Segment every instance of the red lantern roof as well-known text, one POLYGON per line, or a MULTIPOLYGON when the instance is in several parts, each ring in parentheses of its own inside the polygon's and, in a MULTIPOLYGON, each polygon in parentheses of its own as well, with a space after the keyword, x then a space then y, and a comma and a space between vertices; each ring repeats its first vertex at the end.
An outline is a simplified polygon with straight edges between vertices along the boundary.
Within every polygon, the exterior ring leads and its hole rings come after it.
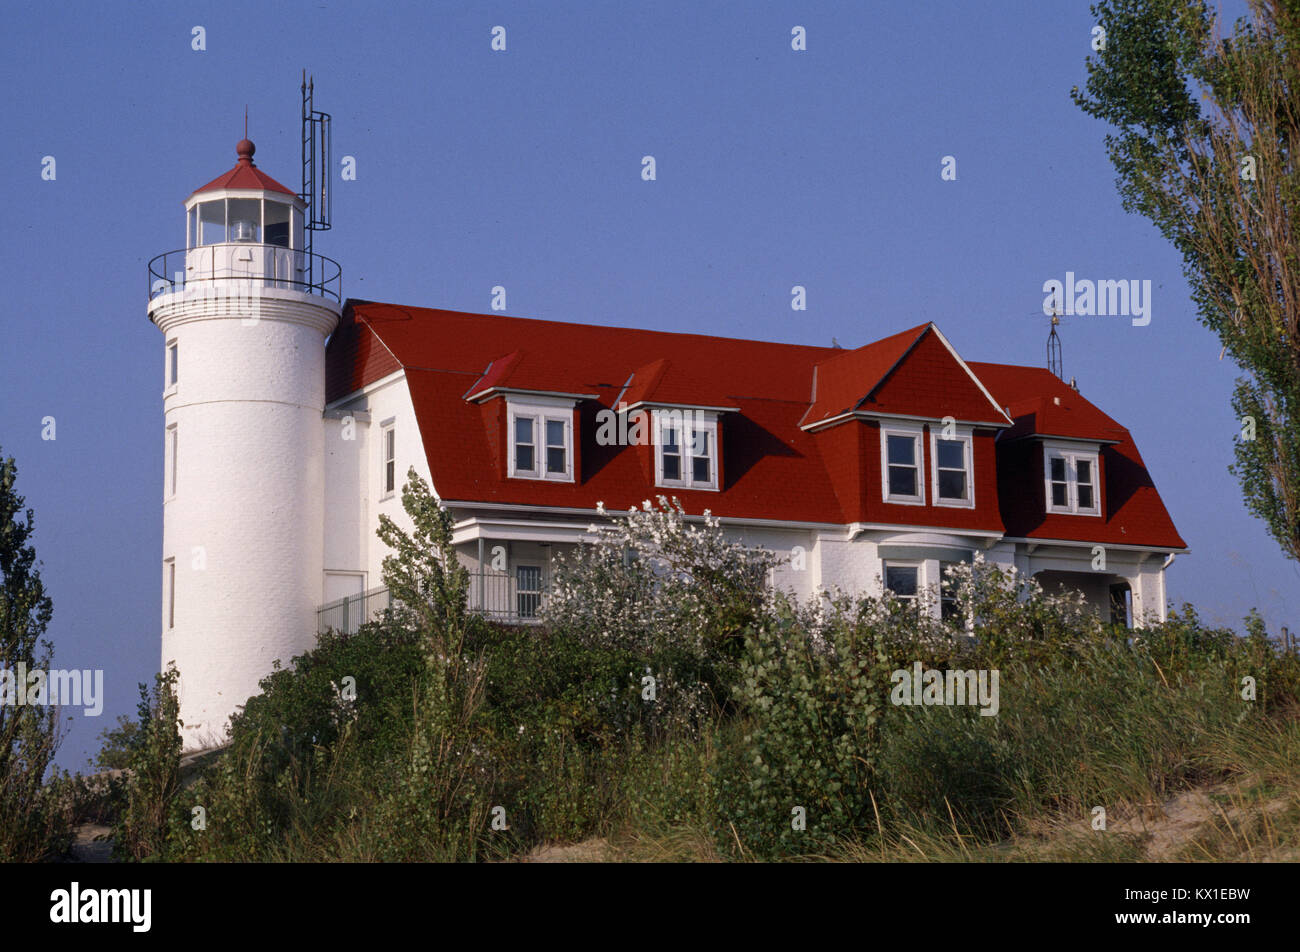
POLYGON ((296 196, 296 193, 279 183, 256 167, 253 161, 255 146, 251 140, 243 139, 237 143, 236 150, 239 158, 235 167, 197 190, 193 194, 223 189, 258 189, 296 196))

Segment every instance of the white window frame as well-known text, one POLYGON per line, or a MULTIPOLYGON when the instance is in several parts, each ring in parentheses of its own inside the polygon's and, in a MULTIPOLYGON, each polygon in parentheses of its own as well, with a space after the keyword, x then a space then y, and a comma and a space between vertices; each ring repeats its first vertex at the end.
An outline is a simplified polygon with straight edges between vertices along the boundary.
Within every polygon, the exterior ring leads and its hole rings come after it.
POLYGON ((926 583, 926 575, 924 562, 920 560, 896 559, 882 559, 880 580, 882 593, 893 591, 888 587, 888 572, 889 568, 904 569, 913 569, 916 573, 916 590, 914 595, 908 596, 894 594, 895 598, 901 601, 909 602, 914 607, 920 605, 922 593, 926 583))
POLYGON ((174 558, 164 559, 164 615, 165 629, 170 631, 175 629, 175 619, 176 599, 175 595, 176 565, 174 558))
POLYGON ((179 370, 178 359, 178 340, 173 338, 167 342, 165 354, 165 395, 169 395, 175 392, 178 384, 178 374, 179 370))
POLYGON ((1045 504, 1047 513, 1093 516, 1102 516, 1099 459, 1099 450, 1095 447, 1048 442, 1043 443, 1045 504), (1055 458, 1064 459, 1066 467, 1067 505, 1063 507, 1053 505, 1051 461, 1055 458), (1092 476, 1090 482, 1093 492, 1093 507, 1081 508, 1078 504, 1078 490, 1077 463, 1082 460, 1089 462, 1092 476))
POLYGON ((709 412, 687 408, 675 409, 655 409, 653 422, 654 434, 655 483, 657 487, 718 491, 720 453, 717 415, 709 412), (674 424, 679 431, 678 446, 681 462, 679 479, 668 479, 664 473, 664 431, 674 424), (706 482, 694 479, 694 461, 697 457, 693 450, 695 432, 703 433, 707 438, 709 451, 699 458, 708 458, 710 465, 709 478, 706 482))
POLYGON ((882 488, 882 498, 885 503, 907 505, 926 505, 925 490, 926 483, 923 439, 924 429, 922 423, 910 424, 894 422, 886 423, 882 422, 880 426, 880 449, 882 488), (890 494, 889 473, 888 440, 891 435, 912 438, 914 445, 917 495, 911 496, 890 494))
POLYGON ((171 499, 176 495, 178 478, 178 426, 175 422, 166 427, 165 452, 165 499, 171 499))
POLYGON ((534 562, 515 562, 513 575, 515 595, 514 615, 521 620, 534 620, 538 618, 546 588, 544 571, 541 564, 534 562), (536 572, 537 589, 526 589, 521 586, 520 581, 521 571, 536 572), (526 614, 521 610, 522 599, 534 596, 536 600, 531 613, 526 614))
POLYGON ((380 423, 380 440, 379 449, 381 501, 386 500, 394 496, 398 485, 396 447, 395 418, 391 418, 380 423), (393 470, 391 488, 388 482, 388 468, 391 461, 393 470), (392 440, 393 454, 391 460, 388 455, 390 436, 392 440))
POLYGON ((933 505, 957 508, 974 508, 973 428, 968 427, 957 427, 953 437, 942 437, 941 428, 931 425, 930 430, 931 486, 931 497, 933 505), (937 445, 940 438, 963 443, 966 481, 966 499, 949 499, 941 497, 939 490, 939 460, 937 445))
POLYGON ((507 419, 507 471, 510 478, 574 482, 575 433, 573 401, 542 401, 535 398, 527 402, 509 401, 507 419), (533 428, 533 468, 523 470, 516 465, 516 421, 522 418, 531 419, 533 428), (547 431, 549 421, 563 424, 565 459, 564 472, 549 472, 547 465, 548 448, 547 431))

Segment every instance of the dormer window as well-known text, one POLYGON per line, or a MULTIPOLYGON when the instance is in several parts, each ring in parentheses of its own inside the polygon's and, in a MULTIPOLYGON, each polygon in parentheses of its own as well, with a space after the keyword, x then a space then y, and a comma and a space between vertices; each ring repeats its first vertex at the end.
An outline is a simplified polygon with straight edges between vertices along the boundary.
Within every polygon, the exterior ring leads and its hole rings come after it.
POLYGON ((970 428, 960 430, 947 437, 942 435, 943 429, 931 426, 931 453, 932 465, 931 494, 934 505, 970 508, 974 507, 973 488, 973 443, 970 428))
POLYGON ((1046 499, 1048 512, 1088 515, 1100 515, 1100 495, 1098 481, 1098 453, 1094 450, 1044 443, 1046 499))
POLYGON ((573 467, 573 416, 571 408, 557 406, 531 405, 511 402, 509 412, 508 431, 510 440, 508 474, 513 478, 546 479, 574 482, 573 467))
POLYGON ((718 459, 717 440, 718 432, 716 416, 703 411, 688 409, 661 409, 655 411, 656 485, 662 487, 714 490, 718 489, 718 459))

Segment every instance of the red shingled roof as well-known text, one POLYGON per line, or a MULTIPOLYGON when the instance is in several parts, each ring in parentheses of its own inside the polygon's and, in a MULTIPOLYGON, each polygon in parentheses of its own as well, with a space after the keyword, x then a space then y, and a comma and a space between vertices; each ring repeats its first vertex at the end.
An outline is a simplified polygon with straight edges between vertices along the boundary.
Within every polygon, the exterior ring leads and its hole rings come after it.
POLYGON ((970 368, 1009 410, 1015 425, 999 435, 999 498, 1008 537, 1079 540, 1116 545, 1148 545, 1159 548, 1186 549, 1128 431, 1046 369, 986 363, 969 362, 970 368), (1037 440, 1022 439, 1032 434, 1102 442, 1100 454, 1106 518, 1046 513, 1042 455, 1037 440))
MULTIPOLYGON (((996 364, 969 364, 968 374, 927 323, 855 351, 428 309, 350 300, 327 349, 327 400, 334 402, 401 368, 405 371, 436 491, 443 499, 585 509, 624 508, 661 493, 678 496, 688 511, 735 517, 840 524, 859 521, 985 529, 1017 536, 1184 548, 1126 431, 1045 370, 996 364), (938 419, 945 415, 1006 426, 997 408, 1009 406, 1016 426, 996 441, 998 478, 976 466, 976 510, 880 504, 879 437, 871 425, 856 421, 808 432, 800 424, 828 418, 856 405, 861 412, 901 413, 938 419), (598 446, 596 413, 621 401, 737 408, 721 417, 723 492, 656 489, 636 448, 598 446), (490 388, 595 395, 579 403, 580 479, 574 483, 506 478, 500 401, 468 402, 490 388), (1118 441, 1102 450, 1105 496, 1113 511, 1109 519, 1045 515, 1028 498, 1043 491, 1041 468, 1017 457, 1037 441, 1010 439, 1042 421, 1060 429, 1054 435, 1118 441)), ((977 427, 976 459, 988 459, 995 446, 992 428, 977 427)))
POLYGON ((256 147, 246 138, 237 144, 238 161, 232 169, 193 192, 191 196, 204 192, 222 189, 258 189, 296 195, 296 193, 279 183, 256 167, 252 159, 256 147))

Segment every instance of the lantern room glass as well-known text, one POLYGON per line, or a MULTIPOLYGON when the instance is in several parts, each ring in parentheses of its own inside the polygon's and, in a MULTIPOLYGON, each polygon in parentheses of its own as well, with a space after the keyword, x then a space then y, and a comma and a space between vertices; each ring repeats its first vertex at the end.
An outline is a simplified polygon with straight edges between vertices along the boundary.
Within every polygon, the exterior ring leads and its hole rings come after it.
POLYGON ((283 203, 268 201, 264 201, 264 225, 263 229, 264 239, 267 244, 286 248, 290 247, 290 218, 291 206, 283 203))
POLYGON ((187 248, 228 243, 262 243, 301 251, 304 244, 302 212, 291 203, 262 199, 229 198, 198 203, 187 212, 187 248))
POLYGON ((198 207, 199 213, 199 245, 207 245, 218 244, 225 241, 226 227, 226 204, 224 200, 213 201, 200 203, 198 207))
POLYGON ((228 225, 227 242, 243 242, 260 243, 262 231, 261 218, 261 201, 257 199, 227 199, 227 213, 228 225))

